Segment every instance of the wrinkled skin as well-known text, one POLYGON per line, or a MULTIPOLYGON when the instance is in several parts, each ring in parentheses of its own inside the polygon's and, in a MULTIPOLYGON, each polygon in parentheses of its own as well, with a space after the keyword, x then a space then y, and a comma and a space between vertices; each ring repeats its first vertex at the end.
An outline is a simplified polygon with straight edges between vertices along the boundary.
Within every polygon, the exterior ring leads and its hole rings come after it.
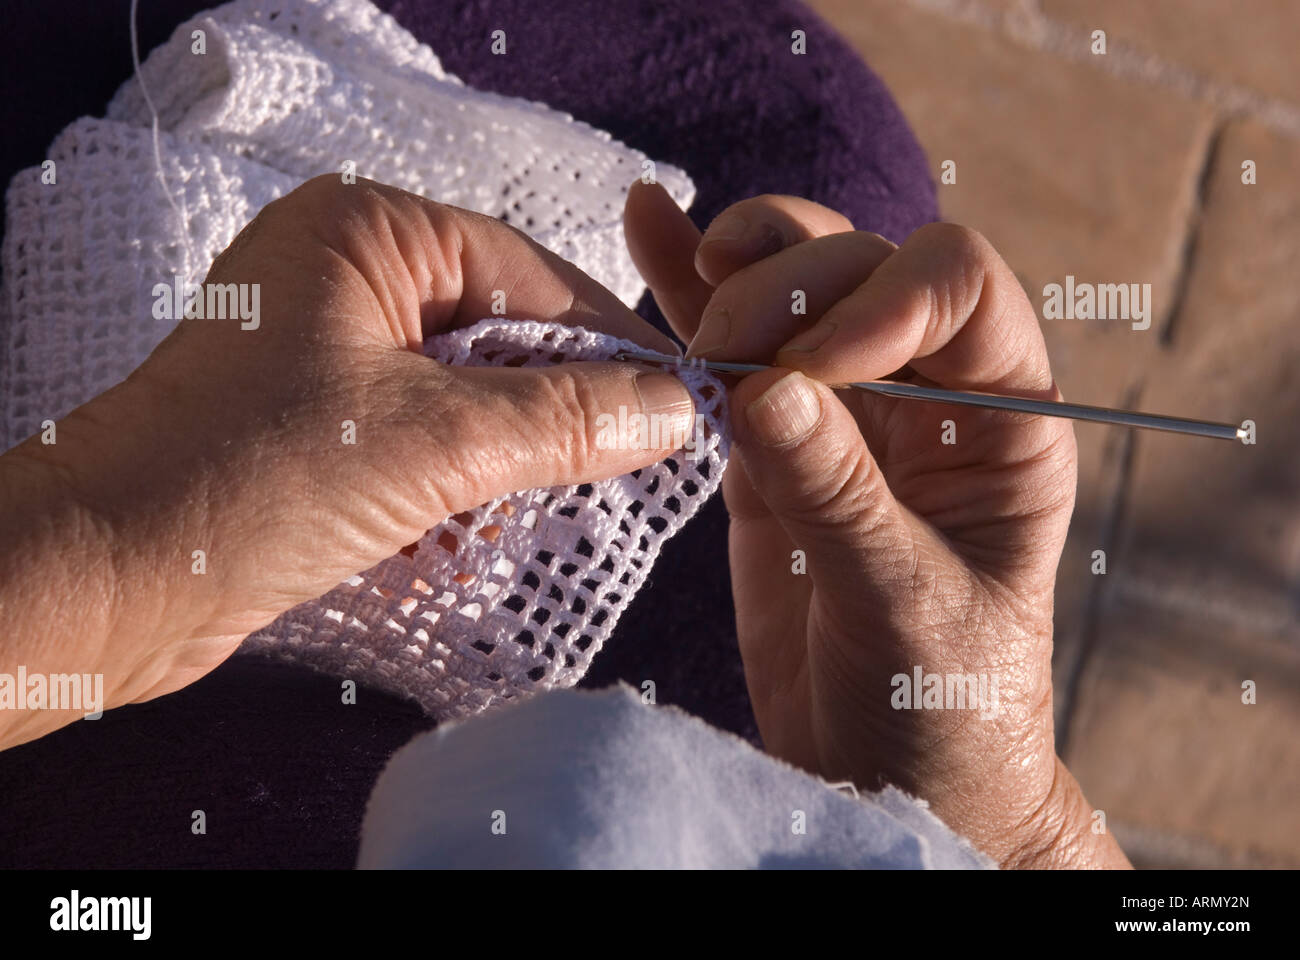
POLYGON ((719 216, 702 237, 659 187, 639 185, 630 194, 624 220, 633 256, 670 322, 696 357, 775 364, 742 380, 730 395, 738 464, 725 475, 734 599, 749 691, 766 747, 775 755, 824 777, 873 789, 890 782, 925 799, 944 820, 1004 866, 1128 866, 1113 837, 1092 833, 1092 810, 1054 750, 1051 677, 1053 587, 1076 490, 1076 450, 1070 421, 901 400, 825 386, 902 374, 910 382, 1059 400, 1034 311, 1015 277, 984 238, 962 227, 939 223, 918 230, 901 247, 852 227, 840 214, 797 197, 765 196, 740 202, 719 216), (926 674, 985 674, 998 683, 997 709, 896 710, 892 679, 921 666, 926 674), (955 423, 955 443, 942 443, 945 420, 955 423), (794 291, 803 291, 807 313, 794 313, 794 291))
MULTIPOLYGON (((0 459, 0 605, 10 629, 2 661, 46 672, 104 673, 107 707, 163 695, 202 677, 231 654, 244 636, 410 544, 447 517, 516 490, 614 477, 664 458, 667 449, 599 449, 595 418, 623 407, 692 420, 690 395, 675 377, 625 363, 571 363, 542 368, 455 368, 441 365, 419 353, 424 337, 492 316, 493 291, 505 291, 508 316, 595 327, 661 350, 674 347, 598 283, 499 221, 366 181, 346 185, 331 175, 314 179, 264 209, 214 262, 206 283, 261 284, 258 322, 186 318, 129 379, 60 420, 54 446, 32 438, 0 459), (354 423, 356 443, 343 444, 344 420, 354 423), (206 573, 195 574, 194 550, 204 550, 206 573)), ((66 711, 2 711, 0 747, 27 740, 79 717, 66 711)))

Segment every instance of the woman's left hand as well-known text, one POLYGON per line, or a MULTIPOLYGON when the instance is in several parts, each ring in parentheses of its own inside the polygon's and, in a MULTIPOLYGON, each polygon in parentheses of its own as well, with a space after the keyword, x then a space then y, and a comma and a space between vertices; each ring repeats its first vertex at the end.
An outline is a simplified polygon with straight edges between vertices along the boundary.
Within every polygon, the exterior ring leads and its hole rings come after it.
MULTIPOLYGON (((107 707, 162 695, 196 680, 224 660, 247 634, 410 544, 448 516, 517 490, 590 481, 623 474, 662 459, 668 449, 601 449, 595 441, 597 416, 620 409, 693 421, 691 397, 675 377, 620 363, 571 363, 542 368, 451 368, 420 354, 425 337, 488 317, 504 295, 507 316, 597 328, 663 351, 674 347, 598 283, 506 224, 371 182, 324 175, 266 207, 213 263, 205 284, 256 284, 260 314, 253 320, 185 319, 128 380, 59 421, 54 446, 33 438, 0 458, 0 594, 8 635, 0 647, 0 670, 104 674, 107 707)), ((21 742, 77 718, 77 714, 5 711, 0 746, 21 742)))

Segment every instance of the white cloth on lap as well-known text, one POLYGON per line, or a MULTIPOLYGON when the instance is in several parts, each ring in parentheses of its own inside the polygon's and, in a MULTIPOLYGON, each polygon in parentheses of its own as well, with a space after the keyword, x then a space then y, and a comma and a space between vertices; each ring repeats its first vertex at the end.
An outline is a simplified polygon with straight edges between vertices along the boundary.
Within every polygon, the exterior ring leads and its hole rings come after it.
POLYGON ((362 868, 992 868, 992 861, 950 830, 922 803, 893 788, 854 799, 675 708, 644 705, 636 691, 626 685, 602 691, 553 691, 498 711, 421 734, 394 755, 373 789, 364 819, 358 865, 362 868))

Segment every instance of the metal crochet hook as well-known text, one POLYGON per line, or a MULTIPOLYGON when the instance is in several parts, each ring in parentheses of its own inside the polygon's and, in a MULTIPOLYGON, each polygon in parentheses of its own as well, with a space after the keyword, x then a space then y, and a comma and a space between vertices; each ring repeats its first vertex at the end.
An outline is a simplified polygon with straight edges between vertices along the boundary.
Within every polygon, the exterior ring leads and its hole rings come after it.
MULTIPOLYGON (((1236 425, 1217 423, 1079 404, 921 386, 888 381, 865 381, 842 385, 883 395, 958 405, 997 409, 1223 439, 1238 440, 1247 437, 1246 432, 1236 425)), ((675 356, 651 351, 622 351, 615 355, 614 360, 662 364, 726 373, 750 373, 770 369, 769 365, 715 361, 675 356)))

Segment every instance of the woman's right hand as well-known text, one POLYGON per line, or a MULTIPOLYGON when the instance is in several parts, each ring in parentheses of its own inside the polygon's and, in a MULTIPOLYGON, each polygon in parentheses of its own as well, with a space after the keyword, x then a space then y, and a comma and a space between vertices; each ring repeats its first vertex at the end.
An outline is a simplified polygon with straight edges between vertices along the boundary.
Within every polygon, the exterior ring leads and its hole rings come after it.
POLYGON ((825 386, 891 376, 947 387, 1058 399, 1035 313, 1010 269, 978 233, 944 223, 924 227, 898 247, 808 200, 771 196, 742 201, 719 216, 702 237, 659 189, 638 185, 629 196, 626 221, 630 250, 671 323, 696 357, 775 364, 742 380, 730 394, 737 461, 724 480, 738 628, 751 699, 768 751, 830 780, 849 780, 869 790, 890 782, 928 801, 939 816, 1004 866, 1128 866, 1111 836, 1092 832, 1093 813, 1054 750, 1050 660, 1055 573, 1073 505, 1076 471, 1074 437, 1068 421, 902 400, 825 386), (973 677, 985 701, 952 710, 944 678, 973 677), (923 695, 930 676, 940 677, 939 710, 923 695), (923 689, 910 689, 912 709, 900 709, 919 669, 923 689))

